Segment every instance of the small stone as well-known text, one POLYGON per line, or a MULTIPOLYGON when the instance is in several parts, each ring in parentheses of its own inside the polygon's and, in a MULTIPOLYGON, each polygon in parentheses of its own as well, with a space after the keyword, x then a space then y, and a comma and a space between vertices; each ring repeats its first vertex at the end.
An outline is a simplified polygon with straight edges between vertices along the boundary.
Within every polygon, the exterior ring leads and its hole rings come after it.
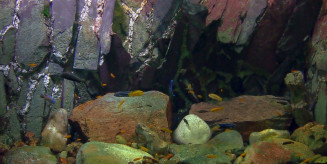
POLYGON ((116 135, 116 143, 121 144, 127 144, 127 140, 122 136, 120 135, 116 135))
POLYGON ((175 142, 181 144, 201 144, 205 143, 209 140, 211 136, 211 132, 210 128, 206 123, 206 122, 196 115, 192 114, 188 114, 190 115, 185 116, 179 124, 175 131, 174 130, 173 137, 175 142))

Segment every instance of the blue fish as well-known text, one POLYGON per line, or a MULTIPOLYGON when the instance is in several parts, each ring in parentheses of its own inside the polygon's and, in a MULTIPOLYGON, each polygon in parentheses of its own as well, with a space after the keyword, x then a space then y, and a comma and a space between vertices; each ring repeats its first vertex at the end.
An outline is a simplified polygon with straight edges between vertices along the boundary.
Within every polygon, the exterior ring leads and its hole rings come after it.
POLYGON ((119 91, 115 93, 114 92, 114 96, 119 97, 129 97, 128 93, 130 93, 130 91, 119 91))
POLYGON ((55 102, 54 98, 48 95, 44 94, 40 95, 41 98, 43 98, 48 101, 54 104, 55 104, 55 102))
POLYGON ((173 80, 170 81, 169 89, 172 95, 172 96, 176 96, 175 95, 173 91, 173 80))
POLYGON ((229 124, 225 123, 227 124, 219 124, 220 128, 233 128, 237 125, 233 124, 229 124))

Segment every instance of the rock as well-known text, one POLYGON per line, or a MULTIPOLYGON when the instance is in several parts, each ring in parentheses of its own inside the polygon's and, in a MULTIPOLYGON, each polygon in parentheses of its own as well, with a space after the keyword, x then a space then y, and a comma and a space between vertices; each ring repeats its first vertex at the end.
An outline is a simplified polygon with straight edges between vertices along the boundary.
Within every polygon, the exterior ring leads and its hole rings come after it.
POLYGON ((144 156, 151 157, 153 156, 141 150, 132 148, 128 146, 120 144, 106 143, 93 141, 85 144, 79 149, 76 159, 76 164, 85 164, 110 163, 121 164, 125 164, 132 161, 136 158, 142 157, 144 156))
POLYGON ((227 123, 236 125, 235 130, 239 131, 242 135, 244 140, 248 141, 249 134, 256 131, 261 131, 265 129, 271 129, 286 130, 290 125, 292 119, 288 102, 287 101, 277 97, 266 95, 268 96, 241 96, 231 99, 227 101, 217 102, 202 102, 197 104, 193 104, 190 110, 190 114, 194 114, 198 116, 206 122, 207 122, 210 127, 212 127, 218 124, 227 123), (210 112, 210 108, 211 109, 217 107, 222 107, 223 110, 216 112, 210 112))
POLYGON ((205 143, 210 139, 211 135, 211 131, 209 126, 199 117, 193 114, 188 114, 190 115, 185 116, 179 124, 177 128, 175 130, 173 134, 173 138, 176 143, 181 144, 201 144, 205 143))
POLYGON ((327 8, 327 2, 325 1, 323 1, 323 4, 320 10, 320 13, 318 19, 316 21, 314 31, 313 31, 311 44, 315 45, 326 38, 327 34, 327 24, 323 23, 327 21, 327 16, 325 12, 326 12, 327 8))
POLYGON ((49 42, 48 38, 47 33, 48 28, 47 28, 45 19, 42 13, 44 9, 45 5, 44 1, 33 0, 29 1, 30 0, 22 0, 20 4, 21 8, 18 11, 18 16, 20 20, 19 26, 18 30, 16 34, 16 43, 15 50, 17 58, 18 63, 23 65, 25 67, 30 68, 29 64, 40 64, 44 59, 49 52, 47 48, 49 46, 49 42))
POLYGON ((169 145, 169 151, 175 155, 168 161, 178 161, 192 164, 201 163, 208 163, 212 162, 219 163, 229 163, 233 160, 233 156, 226 153, 234 149, 238 149, 243 148, 243 143, 241 135, 237 131, 233 131, 224 132, 219 134, 204 144, 191 144, 181 145, 173 144, 169 145), (208 158, 207 155, 213 155, 218 157, 216 158, 208 158))
POLYGON ((50 151, 50 148, 41 146, 24 146, 22 147, 14 148, 5 154, 4 159, 5 163, 34 163, 51 164, 55 164, 57 163, 57 159, 55 155, 50 151))
POLYGON ((144 139, 144 141, 141 140, 140 143, 145 142, 146 147, 148 148, 150 153, 155 154, 155 153, 162 154, 167 154, 168 143, 162 140, 157 133, 153 131, 148 127, 142 124, 138 124, 136 127, 136 131, 135 129, 136 134, 142 136, 144 139))
POLYGON ((252 132, 249 137, 249 142, 250 144, 254 144, 256 142, 263 141, 267 141, 273 138, 281 138, 290 139, 290 133, 286 130, 279 130, 271 129, 267 129, 260 132, 252 132))
MULTIPOLYGON (((11 28, 6 31, 2 37, 0 34, 0 38, 3 37, 1 42, 0 45, 1 50, 0 51, 0 64, 7 65, 12 61, 15 54, 15 35, 17 31, 16 29, 12 28, 11 28)), ((9 15, 9 18, 12 17, 13 14, 12 13, 10 17, 9 15)), ((13 12, 13 10, 10 11, 13 12)), ((7 27, 2 28, 3 29, 7 27)), ((4 7, 3 9, 5 9, 4 7)), ((2 19, 0 18, 1 19, 0 22, 2 19)))
POLYGON ((171 124, 171 107, 168 96, 156 91, 150 91, 141 96, 131 97, 118 97, 114 96, 114 93, 109 93, 100 98, 88 102, 74 108, 69 119, 73 124, 78 126, 83 134, 91 141, 115 142, 116 134, 120 133, 121 129, 127 131, 119 135, 123 136, 128 142, 134 142, 135 138, 135 129, 137 124, 141 123, 146 126, 153 125, 153 131, 157 133, 164 141, 170 141, 170 134, 167 133, 160 130, 162 128, 169 128, 171 124), (122 100, 125 102, 119 107, 122 100), (109 124, 111 128, 107 128, 109 124))
POLYGON ((309 122, 313 121, 313 118, 312 113, 309 108, 309 104, 308 102, 309 100, 308 93, 306 90, 304 82, 304 76, 301 71, 295 71, 297 72, 289 73, 287 74, 284 80, 286 84, 290 91, 290 100, 292 111, 293 116, 297 125, 302 126, 309 122))
POLYGON ((246 155, 242 157, 238 157, 234 163, 238 164, 255 163, 263 163, 267 164, 282 163, 292 162, 295 163, 299 163, 304 160, 315 155, 314 154, 310 149, 310 148, 305 145, 304 144, 287 139, 279 138, 272 138, 272 140, 268 141, 263 141, 255 142, 254 144, 247 147, 244 152, 246 155))
POLYGON ((52 1, 51 9, 51 13, 54 20, 53 25, 53 57, 57 59, 58 59, 59 62, 64 62, 64 63, 68 60, 69 56, 68 56, 72 47, 70 47, 70 44, 73 38, 73 25, 75 20, 76 8, 76 1, 52 1))
POLYGON ((314 152, 322 155, 326 155, 327 153, 327 126, 314 123, 311 122, 302 127, 299 128, 294 131, 291 136, 292 139, 298 142, 300 142, 310 147, 314 152))
POLYGON ((259 18, 260 20, 258 27, 252 37, 252 42, 250 43, 245 55, 247 56, 246 59, 247 62, 255 66, 263 69, 269 72, 273 72, 278 65, 276 58, 276 45, 279 41, 284 31, 289 19, 292 14, 293 9, 296 5, 297 0, 287 0, 285 3, 285 0, 275 0, 273 1, 268 1, 268 4, 263 15, 259 18))
POLYGON ((63 86, 62 97, 61 101, 63 101, 62 103, 62 107, 66 109, 68 113, 69 116, 71 112, 74 107, 74 99, 75 101, 74 93, 75 87, 74 82, 70 80, 64 79, 63 82, 63 86))
POLYGON ((60 152, 64 150, 66 146, 67 140, 68 139, 64 137, 67 135, 68 118, 67 120, 67 112, 65 109, 61 108, 51 114, 45 127, 42 132, 42 136, 41 145, 46 145, 50 147, 53 151, 60 152))
POLYGON ((6 94, 5 83, 5 79, 3 74, 1 72, 0 77, 0 117, 1 117, 5 114, 6 110, 7 102, 6 94))
POLYGON ((69 152, 68 153, 68 156, 73 157, 75 158, 78 152, 78 151, 83 144, 84 143, 78 142, 73 142, 69 144, 68 144, 65 149, 65 151, 69 152))
POLYGON ((121 144, 127 144, 127 142, 125 138, 120 135, 116 135, 116 143, 121 144))

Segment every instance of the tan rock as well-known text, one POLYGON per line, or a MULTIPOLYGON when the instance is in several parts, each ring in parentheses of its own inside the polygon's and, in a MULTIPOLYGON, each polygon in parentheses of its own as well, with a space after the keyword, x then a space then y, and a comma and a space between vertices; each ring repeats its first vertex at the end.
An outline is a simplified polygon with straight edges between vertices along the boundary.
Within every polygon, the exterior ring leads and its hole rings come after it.
POLYGON ((118 134, 125 138, 129 142, 133 142, 136 140, 135 133, 136 124, 141 123, 147 126, 152 126, 151 130, 155 131, 160 137, 166 141, 170 141, 170 134, 159 130, 162 128, 169 128, 171 123, 171 107, 168 96, 160 92, 154 91, 144 92, 143 96, 127 97, 115 97, 113 93, 109 93, 100 98, 93 100, 74 108, 69 119, 81 129, 82 133, 92 141, 99 141, 111 143, 114 143, 116 139, 116 135, 118 134), (124 101, 121 106, 122 99, 124 101))

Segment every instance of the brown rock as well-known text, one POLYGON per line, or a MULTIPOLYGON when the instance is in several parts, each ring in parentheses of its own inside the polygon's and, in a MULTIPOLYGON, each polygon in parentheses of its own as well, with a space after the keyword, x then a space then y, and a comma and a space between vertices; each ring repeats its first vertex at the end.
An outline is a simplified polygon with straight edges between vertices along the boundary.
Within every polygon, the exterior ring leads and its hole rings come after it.
POLYGON ((190 114, 195 114, 208 123, 209 126, 214 126, 218 124, 223 124, 228 123, 236 125, 235 129, 241 133, 245 141, 248 141, 248 138, 251 132, 261 131, 265 129, 274 129, 283 130, 287 129, 290 125, 292 117, 288 102, 277 97, 268 95, 266 96, 240 96, 227 101, 217 102, 202 102, 197 104, 193 104, 190 110, 190 114), (210 108, 211 109, 217 107, 223 107, 223 110, 215 112, 210 112, 210 108))
POLYGON ((115 136, 118 134, 125 138, 129 142, 133 142, 136 140, 135 129, 137 124, 141 123, 147 126, 151 125, 153 126, 152 130, 156 132, 160 137, 166 141, 170 141, 170 135, 160 130, 162 128, 169 128, 171 123, 171 107, 168 96, 162 93, 155 91, 144 92, 143 96, 129 97, 115 97, 113 93, 109 93, 102 97, 83 104, 73 109, 72 113, 69 119, 80 128, 83 134, 91 141, 99 141, 111 143, 115 143, 115 136), (123 99, 125 101, 119 108, 119 105, 123 99))

